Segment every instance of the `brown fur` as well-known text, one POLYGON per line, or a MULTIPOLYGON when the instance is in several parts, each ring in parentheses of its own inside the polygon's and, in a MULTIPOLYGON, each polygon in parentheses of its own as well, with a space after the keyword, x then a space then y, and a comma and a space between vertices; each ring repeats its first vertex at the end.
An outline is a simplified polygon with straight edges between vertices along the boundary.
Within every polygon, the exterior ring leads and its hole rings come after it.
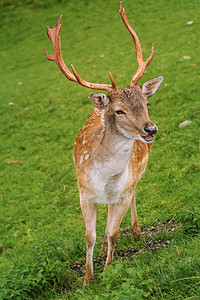
MULTIPOLYGON (((86 226, 86 234, 87 254, 86 271, 84 285, 92 278, 93 271, 91 258, 96 237, 95 229, 96 215, 96 204, 90 201, 95 193, 90 175, 93 169, 94 165, 104 166, 104 161, 109 161, 113 156, 117 148, 117 139, 121 134, 118 128, 118 124, 123 125, 128 133, 130 131, 134 134, 144 134, 144 126, 155 126, 148 117, 147 102, 139 87, 129 87, 125 89, 116 89, 107 96, 109 103, 103 109, 95 108, 92 113, 89 119, 78 134, 74 144, 73 151, 74 162, 77 170, 77 175, 80 194, 80 200, 86 226), (123 110, 127 117, 118 117, 115 111, 119 109, 123 110)), ((108 249, 107 258, 105 267, 112 262, 114 249, 117 239, 119 231, 119 227, 124 214, 131 204, 132 223, 132 227, 134 238, 138 240, 141 236, 141 232, 137 216, 135 196, 135 191, 137 182, 145 171, 148 160, 151 144, 147 144, 135 139, 131 155, 128 163, 129 173, 129 180, 125 187, 119 204, 112 205, 108 205, 108 215, 107 226, 103 244, 101 249, 104 250, 108 249)), ((109 180, 118 180, 122 174, 115 173, 109 180)), ((99 94, 97 94, 97 105, 103 106, 103 100, 101 101, 99 94)), ((108 190, 108 196, 113 196, 114 190, 108 190)), ((95 95, 92 95, 92 100, 95 101, 95 95)), ((120 160, 115 162, 120 165, 120 160)), ((107 187, 105 185, 105 192, 107 187)))

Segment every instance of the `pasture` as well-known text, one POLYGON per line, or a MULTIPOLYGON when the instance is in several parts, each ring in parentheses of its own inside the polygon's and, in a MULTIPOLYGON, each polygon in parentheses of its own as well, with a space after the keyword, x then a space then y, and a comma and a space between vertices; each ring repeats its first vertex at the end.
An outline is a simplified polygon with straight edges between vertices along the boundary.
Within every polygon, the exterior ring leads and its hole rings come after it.
POLYGON ((47 60, 44 53, 45 47, 51 55, 53 48, 46 34, 46 26, 53 27, 62 13, 61 43, 63 57, 68 67, 72 63, 78 72, 85 80, 102 83, 110 83, 108 72, 111 71, 119 88, 128 86, 137 66, 133 42, 119 15, 119 1, 115 0, 31 1, 6 0, 0 3, 1 86, 0 99, 1 162, 0 221, 0 299, 7 299, 165 299, 199 299, 200 291, 200 195, 199 182, 200 158, 199 135, 199 78, 200 57, 199 52, 200 8, 198 0, 146 1, 123 0, 123 3, 130 23, 136 31, 142 44, 144 58, 149 57, 152 41, 155 46, 155 56, 145 73, 140 83, 162 75, 164 80, 156 94, 150 99, 149 116, 159 129, 152 147, 146 172, 138 185, 136 194, 138 218, 143 231, 143 239, 135 242, 129 229, 131 224, 130 209, 126 214, 121 225, 120 236, 116 246, 114 263, 103 273, 105 255, 99 252, 103 240, 106 224, 107 206, 99 206, 97 220, 97 241, 94 252, 94 264, 95 278, 86 289, 82 287, 85 264, 85 226, 79 203, 79 196, 72 156, 73 143, 79 130, 88 119, 93 107, 88 97, 90 91, 66 79, 61 73, 55 63, 47 60), (178 127, 186 120, 191 121, 187 126, 178 127))

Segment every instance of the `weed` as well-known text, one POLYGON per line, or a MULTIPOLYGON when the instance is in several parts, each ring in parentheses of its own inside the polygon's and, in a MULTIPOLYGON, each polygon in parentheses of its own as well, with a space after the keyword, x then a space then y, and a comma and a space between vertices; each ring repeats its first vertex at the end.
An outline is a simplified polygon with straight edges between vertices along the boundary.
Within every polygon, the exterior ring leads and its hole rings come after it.
POLYGON ((200 231, 200 210, 196 209, 192 210, 191 210, 184 213, 179 216, 180 220, 183 223, 184 227, 186 233, 192 235, 198 235, 200 231))

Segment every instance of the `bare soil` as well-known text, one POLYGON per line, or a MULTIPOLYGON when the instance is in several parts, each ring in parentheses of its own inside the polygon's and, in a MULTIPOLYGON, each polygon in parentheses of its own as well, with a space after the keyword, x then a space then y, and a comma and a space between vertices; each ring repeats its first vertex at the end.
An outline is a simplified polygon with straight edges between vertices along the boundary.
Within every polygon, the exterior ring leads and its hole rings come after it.
MULTIPOLYGON (((143 253, 147 251, 153 251, 161 247, 165 247, 171 243, 173 239, 162 240, 164 239, 155 240, 154 237, 157 233, 172 233, 176 231, 177 229, 177 224, 172 220, 166 220, 157 225, 151 226, 144 227, 146 226, 144 226, 141 228, 143 236, 145 237, 145 246, 142 247, 138 249, 134 248, 128 249, 124 251, 125 250, 115 250, 115 257, 123 257, 127 259, 129 259, 136 255, 140 253, 143 253)), ((82 267, 84 266, 85 262, 81 261, 76 261, 71 264, 71 269, 79 276, 81 276, 84 272, 83 273, 82 267)), ((106 260, 106 255, 102 255, 104 256, 99 256, 96 258, 94 258, 94 264, 99 266, 100 265, 104 265, 106 260)), ((120 235, 132 235, 132 231, 131 228, 127 228, 120 231, 120 235)))

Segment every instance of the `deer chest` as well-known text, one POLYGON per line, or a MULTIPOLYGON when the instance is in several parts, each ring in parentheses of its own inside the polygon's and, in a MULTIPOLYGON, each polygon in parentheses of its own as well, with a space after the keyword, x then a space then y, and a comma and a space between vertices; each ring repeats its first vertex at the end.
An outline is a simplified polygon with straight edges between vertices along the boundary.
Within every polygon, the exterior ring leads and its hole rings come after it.
POLYGON ((110 162, 105 162, 102 164, 94 165, 89 175, 89 178, 92 189, 90 200, 94 203, 103 204, 115 204, 121 202, 127 195, 131 181, 131 177, 129 165, 127 164, 125 168, 122 168, 122 165, 119 161, 118 164, 113 165, 111 160, 110 162))

